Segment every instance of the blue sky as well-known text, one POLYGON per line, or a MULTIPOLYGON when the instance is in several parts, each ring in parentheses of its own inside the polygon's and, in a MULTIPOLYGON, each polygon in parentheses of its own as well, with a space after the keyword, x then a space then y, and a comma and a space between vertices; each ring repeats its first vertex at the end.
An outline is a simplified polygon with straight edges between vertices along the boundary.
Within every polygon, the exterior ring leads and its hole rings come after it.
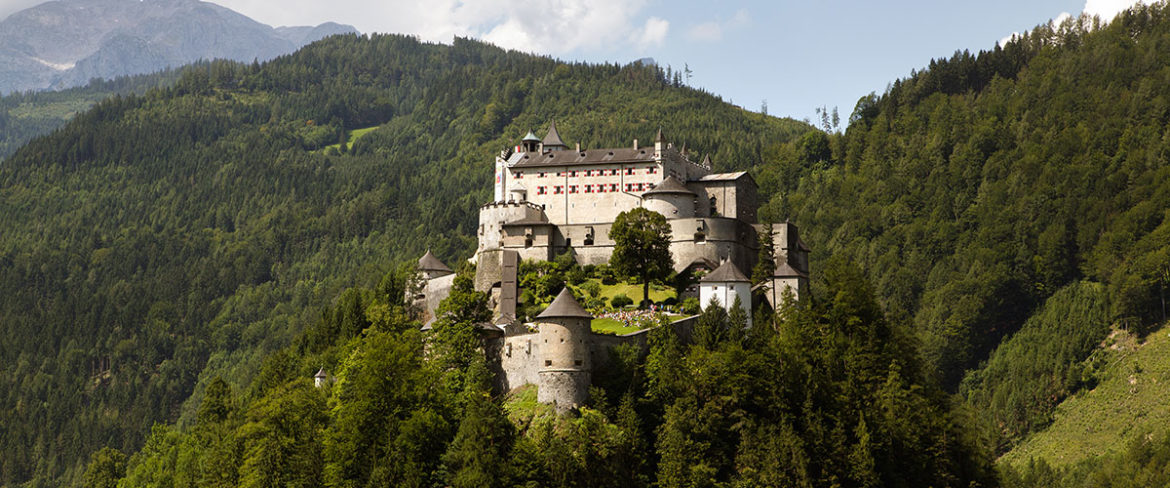
MULTIPOLYGON (((992 49, 999 40, 1063 15, 1095 14, 1107 19, 1137 0, 990 0, 976 1, 928 0, 867 1, 863 0, 683 1, 639 0, 324 0, 214 0, 269 25, 307 25, 330 21, 350 24, 365 32, 411 33, 425 40, 449 43, 453 36, 475 37, 506 47, 572 60, 626 62, 649 56, 676 69, 688 66, 694 74, 689 82, 746 108, 758 111, 766 99, 769 114, 813 119, 816 106, 837 107, 845 120, 859 97, 872 92, 881 93, 889 83, 927 65, 932 58, 946 57, 958 50, 992 49)), ((44 0, 0 0, 1 17, 44 0)))

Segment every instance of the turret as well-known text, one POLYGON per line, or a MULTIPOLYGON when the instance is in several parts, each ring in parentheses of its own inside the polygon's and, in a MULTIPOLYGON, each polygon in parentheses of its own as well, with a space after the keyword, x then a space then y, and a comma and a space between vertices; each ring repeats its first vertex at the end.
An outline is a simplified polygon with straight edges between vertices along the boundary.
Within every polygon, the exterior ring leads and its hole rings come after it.
POLYGON ((566 286, 545 311, 536 318, 539 331, 539 344, 541 352, 538 389, 538 401, 555 405, 558 411, 563 412, 579 407, 587 398, 591 366, 589 357, 592 315, 582 308, 566 286))
POLYGON ((773 307, 777 307, 783 302, 783 298, 786 291, 790 292, 794 300, 798 300, 807 294, 809 275, 808 248, 799 237, 797 225, 787 222, 773 226, 772 237, 774 249, 774 264, 775 270, 767 293, 767 297, 773 307))
POLYGON ((556 128, 555 120, 551 120, 548 132, 543 140, 541 141, 543 145, 543 151, 554 151, 567 150, 568 146, 562 140, 556 128))
POLYGON ((692 218, 695 214, 695 201, 697 194, 690 190, 671 174, 652 189, 642 194, 643 207, 664 215, 667 219, 692 218))
POLYGON ((443 276, 453 274, 453 271, 432 254, 429 248, 424 255, 418 262, 418 270, 423 276, 424 280, 429 280, 443 276))
POLYGON ((533 132, 529 131, 521 141, 520 150, 523 152, 537 152, 542 141, 533 132))
POLYGON ((324 386, 328 379, 328 375, 322 367, 314 376, 314 386, 319 388, 324 386))
POLYGON ((667 147, 667 142, 660 127, 657 133, 654 143, 654 158, 660 161, 663 159, 664 152, 667 147))
POLYGON ((728 260, 723 262, 720 266, 700 280, 700 305, 704 311, 713 303, 730 310, 738 296, 742 308, 747 318, 747 326, 751 326, 751 281, 738 268, 732 261, 728 260))

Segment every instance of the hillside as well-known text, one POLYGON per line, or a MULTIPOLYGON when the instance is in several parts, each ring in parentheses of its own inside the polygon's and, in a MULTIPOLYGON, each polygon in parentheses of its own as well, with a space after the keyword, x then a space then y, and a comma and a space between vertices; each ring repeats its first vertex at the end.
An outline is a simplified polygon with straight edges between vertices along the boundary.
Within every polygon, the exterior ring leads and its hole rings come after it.
POLYGON ((328 23, 317 26, 272 28, 216 4, 195 0, 62 0, 44 3, 13 14, 0 21, 0 95, 20 91, 69 88, 84 85, 94 78, 111 79, 121 76, 150 73, 202 60, 225 59, 247 62, 268 60, 330 35, 356 33, 354 27, 328 23))
POLYGON ((84 86, 56 91, 14 93, 7 96, 0 96, 0 161, 8 157, 31 139, 47 134, 64 125, 76 115, 85 111, 100 101, 116 95, 126 96, 132 94, 142 95, 150 89, 163 87, 173 84, 179 77, 180 70, 166 70, 150 74, 118 77, 112 80, 94 79, 84 86))
POLYGON ((88 454, 106 445, 128 453, 137 451, 154 422, 194 423, 204 387, 218 375, 239 389, 248 384, 268 353, 287 345, 349 286, 374 287, 428 247, 448 263, 470 252, 479 205, 490 198, 491 158, 502 148, 555 116, 564 136, 588 147, 624 145, 631 134, 649 140, 660 125, 699 152, 711 154, 718 169, 749 168, 769 152, 811 129, 803 123, 745 112, 701 91, 671 84, 657 67, 568 64, 459 39, 453 46, 430 45, 402 36, 341 36, 322 41, 268 63, 247 65, 216 61, 185 71, 173 86, 106 100, 47 137, 33 140, 0 165, 0 321, 0 365, 0 485, 79 484, 88 454), (354 130, 375 127, 336 157, 323 150, 354 130))
POLYGON ((1170 332, 1163 328, 1148 335, 1143 343, 1123 331, 1114 331, 1092 360, 1102 365, 1097 386, 1067 399, 1056 407, 1054 422, 1044 430, 1033 435, 1002 457, 1000 461, 1021 470, 1034 460, 1041 460, 1053 467, 1065 467, 1108 454, 1122 454, 1133 442, 1164 435, 1170 421, 1170 332))
MULTIPOLYGON (((1170 143, 1165 130, 1170 86, 1162 81, 1170 62, 1170 20, 1161 4, 1126 12, 1105 27, 1074 20, 1060 26, 1044 26, 1005 47, 973 55, 962 51, 892 85, 888 92, 861 98, 845 135, 830 138, 822 168, 779 188, 782 197, 773 200, 772 215, 790 215, 804 230, 803 239, 813 243, 813 262, 832 256, 848 257, 863 266, 891 314, 913 325, 927 362, 945 387, 956 390, 967 371, 980 365, 1005 337, 1011 336, 1057 291, 1080 279, 1100 283, 1109 297, 1106 320, 1142 334, 1163 318, 1161 295, 1170 286, 1170 254, 1165 245, 1170 235, 1170 165, 1166 156, 1170 143)), ((792 172, 781 164, 764 166, 760 172, 792 172)), ((1011 361, 1033 361, 1026 354, 1011 361)))

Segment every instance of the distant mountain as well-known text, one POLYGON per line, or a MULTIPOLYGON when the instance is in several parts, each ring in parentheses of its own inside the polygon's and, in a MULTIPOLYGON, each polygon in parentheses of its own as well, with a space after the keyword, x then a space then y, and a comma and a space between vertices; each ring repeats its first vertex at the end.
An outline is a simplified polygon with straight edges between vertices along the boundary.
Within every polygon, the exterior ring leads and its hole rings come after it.
POLYGON ((329 23, 313 26, 273 28, 224 7, 196 0, 57 0, 15 13, 0 23, 0 95, 19 90, 59 89, 83 85, 91 79, 152 72, 168 67, 175 67, 203 59, 228 59, 240 61, 266 60, 292 52, 304 45, 330 35, 357 32, 352 26, 329 23))

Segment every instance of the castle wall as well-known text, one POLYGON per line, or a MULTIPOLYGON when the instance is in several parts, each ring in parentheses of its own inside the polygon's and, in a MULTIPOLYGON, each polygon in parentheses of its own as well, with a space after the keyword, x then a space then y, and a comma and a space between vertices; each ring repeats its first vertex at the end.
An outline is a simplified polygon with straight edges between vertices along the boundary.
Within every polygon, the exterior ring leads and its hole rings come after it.
POLYGON ((575 166, 563 166, 511 168, 507 187, 509 193, 522 188, 528 201, 544 209, 549 221, 557 225, 602 222, 611 222, 622 212, 639 206, 641 193, 661 182, 663 177, 661 165, 654 162, 591 164, 575 166))
POLYGON ((680 194, 652 194, 643 199, 643 207, 663 215, 668 219, 681 218, 690 218, 695 217, 696 197, 692 195, 680 194))
POLYGON ((502 202, 498 201, 484 205, 480 208, 478 234, 479 250, 500 248, 503 234, 503 227, 505 223, 522 220, 540 220, 544 218, 541 208, 535 204, 522 202, 502 202))
POLYGON ((751 284, 744 282, 728 283, 709 284, 705 283, 700 285, 700 306, 705 310, 713 300, 726 310, 730 311, 735 302, 736 297, 740 298, 741 309, 746 313, 749 327, 751 323, 752 318, 751 307, 751 284))
POLYGON ((541 368, 541 358, 539 334, 533 332, 511 336, 505 336, 502 340, 499 353, 500 363, 503 374, 498 378, 502 391, 509 391, 523 385, 539 383, 539 372, 541 368))
POLYGON ((424 322, 434 317, 440 302, 448 296, 453 285, 456 274, 448 274, 440 277, 430 279, 425 281, 422 289, 423 299, 421 304, 425 309, 424 322))

